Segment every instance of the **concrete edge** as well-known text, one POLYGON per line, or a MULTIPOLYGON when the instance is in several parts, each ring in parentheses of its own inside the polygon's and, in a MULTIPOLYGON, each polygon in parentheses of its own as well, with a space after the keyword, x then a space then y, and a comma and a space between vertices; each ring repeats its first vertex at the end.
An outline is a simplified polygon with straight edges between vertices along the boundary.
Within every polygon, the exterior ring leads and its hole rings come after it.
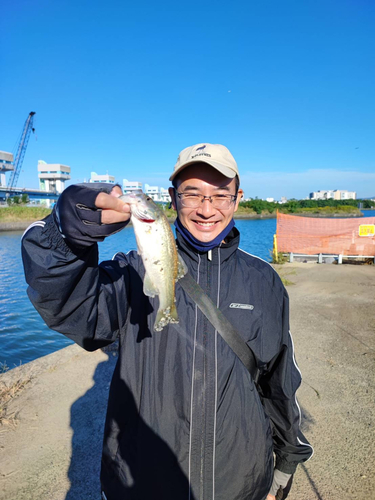
POLYGON ((36 359, 25 364, 16 367, 10 370, 0 374, 0 383, 9 386, 20 380, 30 378, 34 378, 52 367, 55 367, 63 364, 71 360, 71 359, 87 352, 76 344, 73 344, 49 354, 36 359))
POLYGON ((22 231, 28 228, 30 224, 40 219, 32 219, 34 220, 7 222, 0 222, 0 232, 13 231, 22 231))

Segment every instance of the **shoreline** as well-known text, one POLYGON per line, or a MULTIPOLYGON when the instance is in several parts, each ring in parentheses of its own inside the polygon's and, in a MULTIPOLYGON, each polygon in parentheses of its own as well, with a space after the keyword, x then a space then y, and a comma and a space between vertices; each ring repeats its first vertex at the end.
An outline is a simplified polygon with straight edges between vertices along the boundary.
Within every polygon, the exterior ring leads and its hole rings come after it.
POLYGON ((0 232, 15 231, 23 231, 27 229, 32 223, 40 219, 35 219, 37 220, 32 220, 4 222, 0 222, 0 232))
MULTIPOLYGON (((30 224, 40 219, 34 219, 32 220, 24 220, 14 221, 0 222, 0 232, 17 231, 22 231, 26 230, 30 224)), ((297 213, 287 214, 296 216, 314 218, 360 218, 365 216, 361 213, 362 214, 348 214, 336 213, 327 215, 325 214, 297 213)), ((234 217, 235 220, 253 220, 272 219, 276 219, 276 213, 270 214, 251 214, 237 213, 234 217)), ((175 218, 168 218, 168 221, 172 223, 174 222, 175 218)))

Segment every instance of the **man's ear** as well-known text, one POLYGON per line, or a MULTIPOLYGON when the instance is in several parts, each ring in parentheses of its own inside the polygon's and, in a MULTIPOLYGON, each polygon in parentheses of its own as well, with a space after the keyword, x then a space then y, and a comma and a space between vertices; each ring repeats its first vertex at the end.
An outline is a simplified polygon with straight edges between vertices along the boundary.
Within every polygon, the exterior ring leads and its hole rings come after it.
POLYGON ((175 189, 172 187, 170 187, 168 191, 171 198, 171 205, 175 211, 176 210, 177 210, 176 206, 176 202, 175 189))
POLYGON ((238 208, 240 202, 243 196, 243 194, 244 194, 242 189, 239 189, 237 193, 237 200, 236 200, 234 212, 236 212, 238 208))

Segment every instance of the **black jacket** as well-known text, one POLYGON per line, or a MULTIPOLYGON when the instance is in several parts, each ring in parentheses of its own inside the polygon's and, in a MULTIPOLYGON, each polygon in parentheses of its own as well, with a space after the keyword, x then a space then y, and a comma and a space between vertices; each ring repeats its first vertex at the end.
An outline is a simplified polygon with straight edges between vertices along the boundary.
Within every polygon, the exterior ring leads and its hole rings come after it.
POLYGON ((108 500, 149 499, 172 500, 263 500, 268 494, 272 481, 274 451, 276 455, 276 468, 291 474, 298 464, 311 457, 312 449, 299 430, 300 412, 295 396, 302 377, 294 359, 293 343, 289 330, 289 308, 287 292, 277 274, 269 264, 239 249, 239 232, 234 228, 227 243, 207 253, 196 252, 178 235, 179 250, 191 274, 237 329, 254 352, 262 374, 257 391, 247 370, 177 283, 176 302, 180 322, 155 333, 153 329, 159 299, 151 299, 143 294, 144 268, 140 257, 134 252, 117 254, 113 260, 98 264, 97 244, 81 249, 68 246, 50 216, 28 229, 23 239, 23 257, 29 297, 49 327, 66 335, 87 350, 94 350, 119 339, 119 356, 111 384, 105 429, 101 477, 103 490, 108 500))

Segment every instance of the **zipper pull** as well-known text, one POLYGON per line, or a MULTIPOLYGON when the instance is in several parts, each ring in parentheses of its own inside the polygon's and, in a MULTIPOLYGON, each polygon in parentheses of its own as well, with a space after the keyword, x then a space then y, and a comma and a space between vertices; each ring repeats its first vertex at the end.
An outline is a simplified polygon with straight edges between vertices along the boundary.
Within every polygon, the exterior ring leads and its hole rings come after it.
POLYGON ((211 261, 212 261, 212 252, 211 248, 208 252, 208 260, 211 261))

